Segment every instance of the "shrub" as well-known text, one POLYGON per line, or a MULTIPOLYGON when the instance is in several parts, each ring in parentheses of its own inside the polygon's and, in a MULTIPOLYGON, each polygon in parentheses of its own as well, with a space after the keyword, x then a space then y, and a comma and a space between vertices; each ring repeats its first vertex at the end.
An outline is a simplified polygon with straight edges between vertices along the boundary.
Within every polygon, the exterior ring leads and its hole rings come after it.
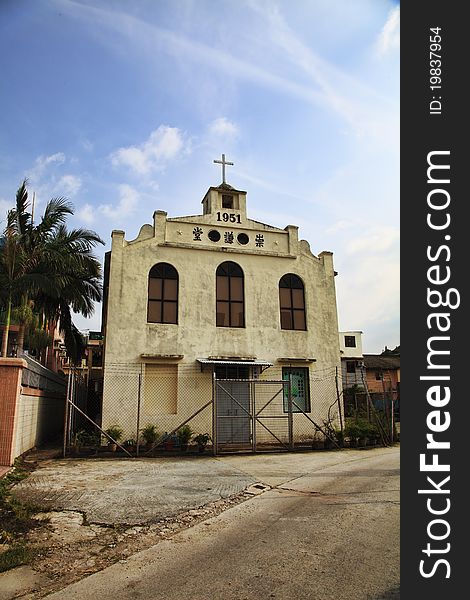
POLYGON ((151 444, 155 442, 158 438, 159 436, 156 426, 152 424, 147 424, 141 431, 142 436, 145 441, 147 444, 151 444))
MULTIPOLYGON (((114 425, 105 430, 105 433, 112 438, 113 438, 113 440, 117 442, 121 439, 123 435, 123 431, 121 427, 114 425)), ((110 441, 112 440, 107 440, 110 441)))
POLYGON ((187 445, 193 434, 193 431, 190 426, 186 424, 179 428, 176 433, 181 445, 183 446, 187 445))
POLYGON ((200 433, 193 438, 195 442, 199 445, 205 445, 211 440, 211 436, 207 433, 202 434, 200 433))

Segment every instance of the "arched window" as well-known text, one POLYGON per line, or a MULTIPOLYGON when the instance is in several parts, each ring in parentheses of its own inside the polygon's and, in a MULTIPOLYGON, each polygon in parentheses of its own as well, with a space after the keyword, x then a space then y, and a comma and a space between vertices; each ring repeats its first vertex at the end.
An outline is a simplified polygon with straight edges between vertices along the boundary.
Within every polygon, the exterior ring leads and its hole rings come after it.
POLYGON ((243 272, 239 265, 230 261, 222 263, 217 269, 216 274, 216 325, 219 327, 245 327, 244 308, 244 277, 243 272))
POLYGON ((279 284, 280 310, 281 328, 291 330, 306 330, 305 300, 304 297, 304 286, 302 280, 295 274, 289 273, 282 277, 279 284))
POLYGON ((148 292, 148 312, 147 321, 153 323, 177 324, 178 320, 178 274, 175 268, 171 265, 167 263, 158 263, 152 267, 149 273, 148 292))

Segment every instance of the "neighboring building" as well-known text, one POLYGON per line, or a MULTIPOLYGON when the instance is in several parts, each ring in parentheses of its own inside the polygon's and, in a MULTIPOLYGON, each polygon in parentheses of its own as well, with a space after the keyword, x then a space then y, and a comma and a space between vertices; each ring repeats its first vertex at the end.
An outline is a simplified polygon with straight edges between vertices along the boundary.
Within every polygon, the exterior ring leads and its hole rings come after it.
POLYGON ((89 383, 103 380, 103 336, 101 332, 97 331, 89 331, 88 335, 87 335, 85 356, 87 371, 87 382, 89 383))
POLYGON ((348 331, 339 333, 341 365, 342 386, 343 390, 349 389, 356 386, 364 390, 365 380, 362 347, 362 331, 348 331))
MULTIPOLYGON (((55 373, 63 372, 63 368, 67 363, 65 348, 63 341, 63 335, 61 334, 57 325, 52 323, 47 330, 40 330, 27 334, 24 343, 25 346, 24 353, 55 373), (36 339, 41 338, 40 350, 30 350, 28 347, 28 336, 34 335, 36 339)), ((18 353, 18 339, 20 326, 13 318, 9 328, 7 357, 17 357, 18 353)), ((4 330, 5 313, 0 311, 0 339, 2 339, 4 330)))
MULTIPOLYGON (((272 380, 291 379, 295 400, 310 417, 321 422, 336 397, 334 374, 340 363, 335 285, 332 253, 324 251, 315 257, 306 241, 298 239, 298 227, 290 225, 282 229, 249 219, 246 210, 246 193, 225 183, 208 190, 202 201, 203 215, 170 218, 161 210, 155 211, 153 223, 143 225, 136 240, 126 241, 124 231, 112 231, 112 248, 105 261, 103 329, 105 342, 104 355, 103 428, 118 423, 130 437, 136 424, 156 423, 160 431, 171 431, 212 399, 214 379, 238 379, 216 410, 242 422, 249 390, 242 382, 248 379, 272 380), (317 383, 327 372, 329 378, 322 383, 320 396, 317 383)), ((212 412, 204 409, 190 424, 200 432, 212 430, 212 412)), ((250 429, 236 428, 233 420, 231 432, 234 441, 249 441, 250 429)), ((298 416, 294 414, 294 436, 298 416)))
MULTIPOLYGON (((7 353, 7 357, 16 357, 17 353, 17 341, 19 329, 19 325, 13 322, 9 325, 8 340, 7 353)), ((5 318, 6 314, 5 311, 0 311, 0 339, 2 339, 4 334, 5 322, 5 318)))
POLYGON ((375 394, 385 394, 393 400, 399 400, 400 394, 400 359, 399 355, 392 356, 381 354, 382 355, 364 354, 364 363, 366 371, 366 381, 369 392, 372 396, 375 394))

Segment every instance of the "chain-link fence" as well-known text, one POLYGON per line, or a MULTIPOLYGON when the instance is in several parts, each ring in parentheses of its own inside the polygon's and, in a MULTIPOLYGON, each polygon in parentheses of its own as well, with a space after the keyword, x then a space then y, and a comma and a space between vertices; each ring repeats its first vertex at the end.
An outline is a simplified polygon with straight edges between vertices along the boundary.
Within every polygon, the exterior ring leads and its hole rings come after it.
POLYGON ((318 371, 312 369, 276 366, 252 379, 216 379, 212 367, 202 367, 198 364, 107 364, 101 409, 97 415, 90 398, 85 403, 76 390, 82 389, 78 376, 71 376, 67 425, 64 447, 66 453, 109 452, 117 451, 132 456, 145 456, 184 450, 199 452, 204 450, 216 453, 238 450, 259 451, 301 448, 337 447, 341 445, 343 422, 342 398, 338 388, 338 376, 335 368, 318 371))
POLYGON ((399 440, 399 425, 400 419, 398 391, 393 388, 392 381, 384 376, 380 381, 381 392, 370 390, 363 372, 362 373, 362 383, 343 390, 345 422, 345 435, 352 445, 362 445, 370 443, 380 443, 387 445, 399 440))

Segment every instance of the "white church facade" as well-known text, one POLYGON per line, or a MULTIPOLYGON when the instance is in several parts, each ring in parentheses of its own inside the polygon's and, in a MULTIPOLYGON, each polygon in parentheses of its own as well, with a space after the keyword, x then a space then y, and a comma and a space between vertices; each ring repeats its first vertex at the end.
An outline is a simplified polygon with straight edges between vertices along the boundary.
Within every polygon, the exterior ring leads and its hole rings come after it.
POLYGON ((135 432, 152 423, 161 434, 172 431, 187 420, 194 432, 211 434, 230 444, 251 444, 255 435, 260 439, 285 439, 286 431, 278 426, 288 410, 286 388, 276 394, 275 387, 264 386, 267 419, 258 428, 252 396, 257 392, 251 383, 258 381, 290 381, 290 393, 294 404, 291 436, 295 439, 312 436, 312 423, 324 423, 326 419, 341 417, 335 405, 340 356, 333 256, 329 250, 313 255, 307 241, 298 239, 298 228, 291 224, 282 229, 250 219, 247 215, 246 193, 227 184, 209 188, 202 201, 202 215, 169 218, 165 211, 156 210, 152 224, 143 225, 136 239, 127 241, 123 231, 112 231, 112 246, 105 265, 105 302, 103 323, 105 336, 102 426, 119 425, 124 431, 124 437, 137 437, 135 432), (216 387, 219 380, 226 382, 216 404, 216 387), (224 417, 232 416, 217 430, 214 420, 224 417))

